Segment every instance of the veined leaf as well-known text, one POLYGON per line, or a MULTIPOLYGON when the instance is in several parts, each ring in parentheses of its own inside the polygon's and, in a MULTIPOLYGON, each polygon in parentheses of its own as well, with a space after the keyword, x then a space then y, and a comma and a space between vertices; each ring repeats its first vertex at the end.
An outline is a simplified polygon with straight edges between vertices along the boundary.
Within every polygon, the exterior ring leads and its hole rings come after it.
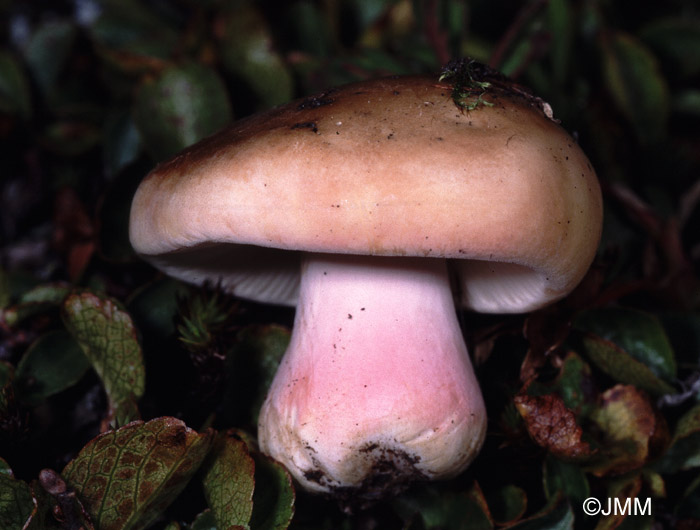
POLYGON ((83 503, 98 530, 137 530, 148 527, 177 496, 187 484, 205 458, 213 442, 213 431, 197 433, 175 418, 164 417, 145 422, 138 421, 101 435, 89 442, 65 468, 62 475, 69 487, 73 488, 83 503))

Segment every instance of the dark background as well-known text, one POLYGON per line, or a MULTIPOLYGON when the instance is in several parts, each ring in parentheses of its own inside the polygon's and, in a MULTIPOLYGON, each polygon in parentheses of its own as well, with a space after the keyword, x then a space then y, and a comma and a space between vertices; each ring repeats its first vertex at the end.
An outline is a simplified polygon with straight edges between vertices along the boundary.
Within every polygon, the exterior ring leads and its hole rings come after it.
MULTIPOLYGON (((33 346, 41 360, 65 351, 43 337, 71 327, 60 305, 66 292, 88 292, 116 301, 134 320, 148 381, 145 394, 128 406, 123 418, 177 417, 194 429, 238 430, 254 434, 255 408, 271 375, 244 352, 257 347, 263 359, 276 359, 293 312, 230 300, 215 289, 192 289, 164 278, 133 255, 127 236, 128 208, 136 184, 157 163, 238 118, 334 85, 389 74, 437 72, 448 60, 467 55, 503 71, 550 103, 562 125, 577 139, 597 170, 605 199, 605 225, 597 259, 581 287, 568 299, 540 313, 507 317, 461 314, 489 411, 489 433, 483 452, 465 475, 444 484, 416 486, 398 498, 348 513, 331 501, 297 492, 293 527, 302 528, 536 528, 700 528, 700 419, 698 381, 700 370, 700 5, 695 1, 517 0, 357 0, 230 2, 219 0, 132 0, 0 1, 0 308, 0 384, 0 453, 18 481, 31 485, 43 467, 59 471, 114 419, 116 408, 93 371, 78 368, 78 375, 55 377, 56 392, 36 391, 36 380, 47 380, 50 363, 19 366, 33 346), (604 499, 617 495, 653 499, 652 516, 585 517, 580 504, 588 496, 604 499), (27 293, 41 285, 55 289, 39 309, 26 300, 27 293)), ((207 504, 195 479, 181 501, 161 510, 152 524, 188 526, 207 504)), ((47 516, 46 528, 73 528, 47 516)))

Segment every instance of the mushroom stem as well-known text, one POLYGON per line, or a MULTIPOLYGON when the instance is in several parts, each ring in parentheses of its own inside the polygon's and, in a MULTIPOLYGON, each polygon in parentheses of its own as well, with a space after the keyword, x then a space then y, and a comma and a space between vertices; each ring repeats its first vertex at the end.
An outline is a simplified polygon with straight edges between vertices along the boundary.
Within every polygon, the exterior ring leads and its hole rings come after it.
POLYGON ((340 493, 347 489, 355 496, 371 498, 396 491, 412 480, 442 478, 456 475, 466 467, 479 450, 485 434, 486 416, 484 405, 457 319, 445 259, 433 259, 309 254, 303 262, 300 295, 291 341, 262 409, 259 422, 259 440, 262 450, 285 465, 304 486, 312 491, 340 493))

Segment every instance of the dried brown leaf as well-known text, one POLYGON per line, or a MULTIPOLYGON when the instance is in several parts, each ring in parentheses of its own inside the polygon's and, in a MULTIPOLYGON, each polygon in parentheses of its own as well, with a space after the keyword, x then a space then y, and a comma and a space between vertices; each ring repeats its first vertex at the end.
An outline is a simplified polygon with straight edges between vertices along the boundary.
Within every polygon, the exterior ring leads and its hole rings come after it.
POLYGON ((525 421, 529 434, 538 445, 546 449, 559 458, 568 459, 577 459, 590 456, 592 451, 588 443, 581 439, 583 431, 576 421, 574 413, 566 407, 562 399, 556 395, 531 396, 525 395, 517 395, 514 400, 516 407, 525 421))

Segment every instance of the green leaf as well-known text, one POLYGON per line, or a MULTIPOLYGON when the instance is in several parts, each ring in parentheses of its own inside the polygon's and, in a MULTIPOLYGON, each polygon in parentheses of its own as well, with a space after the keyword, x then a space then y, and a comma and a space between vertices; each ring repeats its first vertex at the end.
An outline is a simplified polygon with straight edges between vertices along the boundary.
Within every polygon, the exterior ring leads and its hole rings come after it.
POLYGON ((674 113, 691 115, 696 117, 700 117, 700 90, 694 89, 687 89, 689 90, 684 90, 674 95, 672 102, 672 110, 674 113))
POLYGON ((0 476, 0 527, 4 530, 23 530, 25 523, 29 519, 35 508, 34 502, 30 487, 24 482, 13 478, 3 472, 0 476))
POLYGON ((583 501, 590 496, 590 490, 587 478, 579 465, 565 462, 549 454, 544 459, 543 479, 545 492, 548 500, 553 499, 560 494, 571 501, 572 505, 576 506, 580 506, 583 501))
POLYGON ((144 286, 135 292, 128 302, 128 309, 139 329, 145 337, 150 337, 157 341, 161 341, 174 336, 176 330, 175 319, 178 308, 178 297, 183 297, 189 293, 190 287, 183 283, 168 277, 162 277, 144 286))
POLYGON ((673 349, 661 323, 655 316, 641 311, 627 308, 603 308, 586 311, 578 315, 574 323, 575 327, 594 334, 617 345, 638 360, 646 365, 659 377, 670 382, 676 378, 676 366, 673 349))
POLYGON ((601 33, 601 50, 603 54, 603 74, 607 88, 621 113, 626 117, 641 142, 647 144, 663 139, 666 133, 669 108, 669 97, 668 88, 655 57, 646 46, 632 36, 622 32, 601 33))
POLYGON ((79 381, 90 366, 89 362, 76 340, 66 330, 56 330, 42 336, 34 342, 23 356, 17 367, 16 376, 16 382, 19 396, 23 401, 33 404, 70 387, 79 381))
POLYGON ((252 530, 285 530, 289 525, 294 515, 295 495, 291 477, 284 467, 275 461, 260 453, 254 453, 255 465, 255 489, 253 497, 253 510, 250 526, 252 530))
POLYGON ((642 483, 641 475, 637 473, 633 474, 629 474, 610 480, 607 485, 607 498, 602 505, 605 513, 602 513, 596 525, 596 530, 612 530, 618 528, 624 528, 630 530, 646 530, 650 528, 649 522, 648 518, 641 517, 637 515, 630 516, 634 505, 634 499, 638 497, 641 489, 642 483), (617 509, 612 507, 616 505, 623 506, 629 506, 629 508, 617 509), (611 509, 607 510, 610 505, 611 509))
POLYGON ((40 25, 32 35, 24 51, 25 59, 34 78, 45 95, 50 95, 57 85, 58 77, 65 65, 76 36, 76 28, 73 22, 66 20, 50 19, 40 25))
POLYGON ((7 462, 2 458, 0 458, 0 474, 8 475, 8 476, 12 477, 13 473, 11 468, 7 462))
POLYGON ((0 112, 15 114, 24 120, 28 120, 32 112, 32 104, 29 83, 25 74, 16 58, 8 52, 0 51, 0 112))
POLYGON ((674 17, 655 19, 640 31, 640 38, 663 59, 665 69, 673 75, 679 75, 683 77, 690 77, 700 73, 700 23, 697 18, 687 18, 674 17))
POLYGON ((569 351, 561 363, 560 370, 555 379, 546 383, 534 381, 527 387, 527 394, 533 396, 545 395, 555 393, 561 397, 566 407, 571 410, 578 416, 586 416, 594 404, 595 397, 586 392, 586 388, 591 388, 593 383, 590 366, 578 355, 574 351, 569 351))
POLYGON ((540 511, 529 517, 525 520, 508 528, 515 530, 572 530, 575 518, 570 506, 562 496, 557 496, 549 501, 540 511))
POLYGON ((698 475, 686 489, 678 505, 677 511, 679 516, 691 518, 700 519, 700 475, 698 475))
POLYGON ((215 518, 217 527, 222 529, 237 528, 250 529, 249 524, 253 510, 253 492, 255 488, 255 464, 244 441, 234 437, 233 433, 220 435, 216 450, 206 468, 203 480, 204 492, 208 504, 215 518))
POLYGON ((145 422, 138 421, 101 435, 89 442, 65 468, 62 475, 69 487, 74 488, 98 530, 140 530, 151 524, 180 493, 200 466, 211 447, 214 437, 213 430, 200 434, 187 427, 179 419, 164 417, 145 422))
POLYGON ((663 473, 674 473, 680 470, 686 470, 691 468, 700 467, 700 403, 689 410, 678 420, 670 446, 665 453, 658 461, 654 463, 653 468, 663 473))
POLYGON ((70 294, 64 302, 62 314, 66 327, 77 341, 95 370, 101 378, 113 411, 124 410, 125 405, 143 396, 145 386, 145 370, 140 346, 136 336, 136 331, 129 315, 112 300, 89 292, 70 294))
POLYGON ((281 359, 289 344, 290 334, 289 329, 276 325, 259 326, 254 325, 244 328, 237 336, 237 341, 226 358, 226 370, 229 383, 224 397, 225 409, 224 416, 234 423, 238 421, 246 421, 257 425, 257 416, 279 365, 281 359))
POLYGON ((141 152, 141 138, 130 111, 118 109, 109 113, 105 120, 103 128, 103 145, 105 164, 105 169, 109 175, 114 175, 135 160, 141 152))
POLYGON ((581 347, 590 360, 600 369, 618 382, 634 385, 656 395, 661 395, 674 393, 674 388, 670 385, 656 376, 649 367, 635 359, 624 350, 612 343, 597 336, 588 334, 581 338, 581 347))
POLYGON ((574 34, 572 26, 572 22, 571 3, 567 0, 550 0, 547 4, 547 11, 548 25, 552 37, 552 41, 549 47, 552 66, 553 80, 557 87, 563 87, 570 64, 572 38, 574 34))
POLYGON ((214 515, 211 510, 207 509, 198 515, 189 527, 189 530, 218 530, 218 529, 214 515))
POLYGON ((167 68, 154 79, 146 80, 137 93, 134 109, 134 119, 147 149, 157 161, 171 156, 188 146, 218 130, 231 121, 232 113, 225 86, 215 71, 201 64, 191 63, 180 66, 167 68))
POLYGON ((319 58, 327 57, 331 53, 333 45, 332 43, 333 39, 329 26, 325 21, 319 7, 313 2, 309 0, 301 0, 291 4, 287 11, 287 15, 288 19, 293 26, 292 29, 299 49, 309 53, 309 55, 319 58))
POLYGON ((178 34, 175 28, 166 17, 154 10, 150 9, 148 4, 134 0, 104 0, 101 4, 101 14, 93 23, 90 28, 91 36, 99 45, 98 50, 104 53, 119 52, 117 56, 124 60, 123 55, 131 55, 151 57, 165 59, 170 56, 178 41, 178 34))
POLYGON ((0 310, 0 321, 4 320, 5 323, 10 326, 15 326, 26 319, 51 309, 59 306, 70 292, 71 287, 65 284, 58 283, 40 284, 39 285, 22 294, 22 295, 16 304, 5 309, 0 310))
POLYGON ((494 493, 487 495, 488 506, 495 522, 499 525, 510 525, 522 518, 527 508, 527 493, 521 488, 512 484, 508 484, 499 488, 494 493))
POLYGON ((244 81, 250 88, 260 108, 266 108, 289 101, 293 96, 293 80, 287 66, 280 55, 275 49, 270 29, 260 12, 251 5, 233 10, 226 18, 221 31, 220 45, 223 67, 228 71, 244 81))
POLYGON ((86 153, 101 142, 101 132, 97 126, 86 121, 70 119, 67 119, 48 124, 43 133, 42 140, 48 149, 61 155, 71 157, 82 155, 86 153))
POLYGON ((471 490, 455 492, 441 490, 436 486, 426 486, 420 489, 414 489, 396 498, 393 503, 394 508, 401 517, 407 521, 415 520, 419 516, 426 530, 484 530, 494 528, 485 500, 477 484, 471 490))

